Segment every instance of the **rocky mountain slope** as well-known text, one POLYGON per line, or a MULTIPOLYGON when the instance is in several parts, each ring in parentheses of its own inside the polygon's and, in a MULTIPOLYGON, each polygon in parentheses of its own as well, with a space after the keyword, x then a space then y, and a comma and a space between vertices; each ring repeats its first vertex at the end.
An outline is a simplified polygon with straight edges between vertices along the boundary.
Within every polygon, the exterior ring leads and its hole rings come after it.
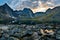
POLYGON ((18 21, 23 22, 25 21, 26 22, 30 21, 31 23, 31 21, 36 22, 60 22, 60 17, 59 19, 60 15, 60 6, 58 6, 52 9, 49 8, 46 12, 39 12, 33 13, 33 11, 32 10, 28 8, 24 8, 23 10, 18 10, 20 11, 15 10, 15 11, 12 9, 5 3, 4 5, 0 6, 0 21, 4 21, 3 22, 5 21, 8 23, 9 21, 9 23, 13 21, 13 23, 18 21), (6 21, 6 20, 7 20, 8 21, 6 21))

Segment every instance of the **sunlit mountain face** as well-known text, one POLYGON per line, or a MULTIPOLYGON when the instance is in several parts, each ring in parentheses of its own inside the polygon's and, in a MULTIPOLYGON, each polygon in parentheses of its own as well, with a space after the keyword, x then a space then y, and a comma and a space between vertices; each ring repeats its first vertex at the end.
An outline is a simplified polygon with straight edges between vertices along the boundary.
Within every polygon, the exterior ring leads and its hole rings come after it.
POLYGON ((0 5, 4 5, 2 4, 6 3, 14 10, 21 10, 25 8, 29 8, 32 9, 33 12, 44 12, 49 8, 53 8, 57 6, 60 6, 60 0, 0 0, 0 5))

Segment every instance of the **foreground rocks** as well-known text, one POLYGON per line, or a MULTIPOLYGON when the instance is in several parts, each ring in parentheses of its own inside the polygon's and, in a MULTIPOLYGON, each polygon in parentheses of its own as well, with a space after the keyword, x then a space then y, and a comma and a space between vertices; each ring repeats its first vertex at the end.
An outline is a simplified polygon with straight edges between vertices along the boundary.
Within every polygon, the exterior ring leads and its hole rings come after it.
POLYGON ((1 27, 3 28, 0 28, 0 40, 56 40, 56 39, 60 40, 60 35, 59 37, 60 33, 60 28, 55 27, 50 25, 44 25, 40 24, 36 25, 30 25, 23 24, 19 25, 6 25, 0 26, 1 27), (6 27, 4 31, 3 26, 7 26, 6 27))

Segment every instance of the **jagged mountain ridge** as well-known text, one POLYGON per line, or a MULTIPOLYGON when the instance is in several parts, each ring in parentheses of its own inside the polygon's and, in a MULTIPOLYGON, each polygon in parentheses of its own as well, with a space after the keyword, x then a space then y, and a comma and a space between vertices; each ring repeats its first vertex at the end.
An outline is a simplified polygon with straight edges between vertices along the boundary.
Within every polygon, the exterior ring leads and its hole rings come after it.
POLYGON ((3 4, 5 5, 0 6, 0 21, 7 21, 7 22, 11 20, 13 20, 13 14, 12 16, 13 11, 7 4, 3 4))
POLYGON ((59 19, 60 15, 60 6, 56 7, 52 9, 49 8, 46 12, 40 12, 32 13, 34 12, 30 9, 29 8, 25 8, 22 10, 16 11, 18 10, 15 11, 12 9, 5 3, 4 5, 0 6, 0 19, 6 20, 4 19, 13 20, 11 19, 18 21, 19 20, 20 22, 22 18, 24 22, 24 20, 27 21, 25 20, 33 21, 31 20, 36 21, 34 20, 39 21, 60 21, 60 17, 59 19))
POLYGON ((56 7, 52 9, 49 10, 48 13, 45 14, 47 14, 45 18, 46 18, 45 21, 47 18, 47 21, 55 21, 59 22, 60 20, 60 6, 56 7))

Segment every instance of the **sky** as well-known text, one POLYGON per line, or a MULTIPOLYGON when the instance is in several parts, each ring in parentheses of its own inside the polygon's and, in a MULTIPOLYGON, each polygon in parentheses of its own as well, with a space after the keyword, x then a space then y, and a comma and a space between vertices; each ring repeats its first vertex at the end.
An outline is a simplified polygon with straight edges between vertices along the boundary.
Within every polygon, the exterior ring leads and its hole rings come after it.
POLYGON ((0 0, 0 5, 2 5, 6 3, 14 10, 21 10, 25 8, 29 8, 34 12, 45 12, 48 8, 52 8, 51 9, 57 6, 60 6, 60 0, 0 0))

